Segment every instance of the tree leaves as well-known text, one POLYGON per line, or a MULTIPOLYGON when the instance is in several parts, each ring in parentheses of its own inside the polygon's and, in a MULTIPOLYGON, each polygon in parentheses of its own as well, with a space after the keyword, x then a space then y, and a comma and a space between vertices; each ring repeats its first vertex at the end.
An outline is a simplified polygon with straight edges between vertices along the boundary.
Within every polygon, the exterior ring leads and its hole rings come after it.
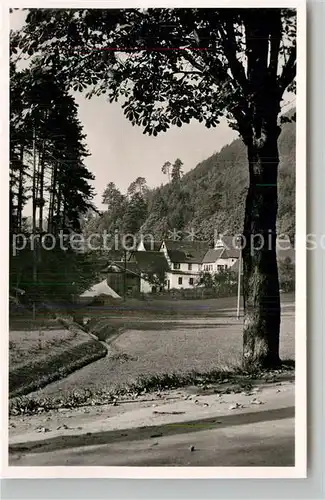
MULTIPOLYGON (((62 75, 67 86, 83 93, 88 85, 93 87, 87 97, 106 93, 110 102, 122 100, 127 108, 125 115, 133 125, 142 125, 144 134, 156 136, 172 125, 179 127, 195 118, 210 128, 217 125, 221 116, 237 120, 237 125, 231 124, 238 128, 238 115, 233 116, 232 111, 236 104, 246 113, 247 99, 241 79, 236 77, 236 73, 243 75, 239 65, 247 58, 245 32, 245 23, 250 22, 249 9, 238 10, 234 9, 175 9, 73 10, 34 9, 27 17, 27 25, 20 34, 20 45, 26 50, 39 51, 42 60, 53 61, 59 70, 64 68, 62 75), (225 25, 229 26, 227 34, 232 37, 232 45, 225 45, 220 33, 225 25), (71 52, 78 46, 79 57, 72 57, 71 52), (94 88, 100 80, 100 88, 94 88)), ((295 14, 290 10, 282 9, 281 16, 283 34, 280 51, 288 51, 295 41, 295 14)), ((260 9, 265 17, 267 9, 260 9)), ((289 82, 289 89, 293 88, 293 82, 289 82)), ((245 121, 250 119, 246 114, 245 121)))

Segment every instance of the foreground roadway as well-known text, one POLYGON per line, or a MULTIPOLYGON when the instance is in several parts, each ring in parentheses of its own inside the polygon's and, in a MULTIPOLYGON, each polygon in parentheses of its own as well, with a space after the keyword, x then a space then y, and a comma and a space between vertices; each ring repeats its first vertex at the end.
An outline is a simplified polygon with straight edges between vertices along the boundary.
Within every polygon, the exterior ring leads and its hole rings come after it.
POLYGON ((21 424, 18 416, 11 420, 9 465, 14 467, 35 466, 262 466, 294 466, 294 385, 291 381, 257 387, 249 393, 219 395, 214 389, 208 394, 199 393, 197 388, 171 391, 167 394, 152 395, 143 401, 122 401, 116 406, 70 410, 26 418, 21 424), (48 425, 46 432, 44 427, 40 432, 40 425, 48 425))

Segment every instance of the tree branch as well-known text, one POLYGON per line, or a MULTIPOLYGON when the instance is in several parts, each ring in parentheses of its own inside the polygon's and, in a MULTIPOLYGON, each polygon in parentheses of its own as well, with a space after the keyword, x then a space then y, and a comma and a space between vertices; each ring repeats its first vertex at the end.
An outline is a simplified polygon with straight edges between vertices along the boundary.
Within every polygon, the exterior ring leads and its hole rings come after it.
POLYGON ((199 63, 191 53, 187 51, 182 51, 182 54, 185 59, 195 68, 201 73, 203 73, 205 69, 205 67, 199 63))
POLYGON ((186 71, 178 70, 180 71, 176 71, 173 73, 174 75, 177 74, 189 75, 193 74, 200 75, 203 73, 200 71, 186 71))
POLYGON ((250 140, 251 140, 252 134, 252 129, 251 127, 249 118, 247 114, 247 110, 246 113, 239 105, 237 106, 233 106, 230 110, 231 113, 237 122, 238 128, 238 130, 246 146, 248 145, 250 140))
POLYGON ((281 15, 277 11, 277 9, 273 9, 275 10, 271 27, 270 32, 270 60, 268 69, 270 77, 275 81, 277 76, 278 60, 279 52, 280 48, 281 36, 281 15))
POLYGON ((236 40, 232 21, 228 20, 226 22, 226 27, 225 31, 220 21, 219 29, 218 29, 221 39, 225 55, 228 59, 229 67, 234 77, 243 90, 244 94, 248 94, 248 81, 246 77, 245 71, 243 66, 237 58, 236 40))

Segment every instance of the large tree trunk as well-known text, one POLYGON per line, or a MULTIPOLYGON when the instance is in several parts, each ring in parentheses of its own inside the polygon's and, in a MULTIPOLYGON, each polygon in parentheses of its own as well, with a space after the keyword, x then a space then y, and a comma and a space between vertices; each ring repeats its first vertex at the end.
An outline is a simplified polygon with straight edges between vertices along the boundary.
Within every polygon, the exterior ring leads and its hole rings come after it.
POLYGON ((246 202, 243 241, 243 276, 244 314, 243 350, 244 365, 251 368, 276 366, 280 363, 279 352, 280 308, 279 285, 276 252, 277 183, 278 163, 279 163, 277 142, 279 133, 275 118, 259 131, 258 137, 254 133, 252 140, 247 144, 249 165, 250 181, 246 202))
POLYGON ((278 153, 278 137, 281 130, 276 121, 280 111, 281 89, 278 82, 277 73, 281 36, 281 12, 277 9, 252 9, 245 18, 245 24, 247 59, 247 85, 245 89, 248 103, 243 105, 246 114, 242 124, 244 142, 247 146, 250 177, 246 203, 244 227, 243 272, 244 318, 243 347, 244 366, 255 368, 262 367, 268 368, 279 365, 280 301, 276 249, 277 182, 279 158, 278 153))

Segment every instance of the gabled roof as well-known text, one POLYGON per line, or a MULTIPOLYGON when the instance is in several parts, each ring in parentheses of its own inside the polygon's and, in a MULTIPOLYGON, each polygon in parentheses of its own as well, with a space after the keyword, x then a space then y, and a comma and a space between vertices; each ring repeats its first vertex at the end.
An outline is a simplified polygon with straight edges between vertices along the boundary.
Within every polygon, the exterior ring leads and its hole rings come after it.
POLYGON ((205 255, 203 259, 203 263, 213 263, 217 261, 225 251, 223 248, 219 248, 217 249, 210 249, 205 255))
POLYGON ((225 259, 234 258, 238 259, 240 255, 240 249, 238 248, 231 248, 229 249, 225 249, 223 255, 222 253, 222 258, 225 259))
POLYGON ((139 272, 144 273, 157 273, 166 272, 170 269, 167 261, 163 252, 156 251, 136 251, 132 253, 131 259, 129 262, 136 265, 139 272))
POLYGON ((188 241, 168 240, 164 240, 169 258, 174 263, 202 263, 204 257, 209 248, 209 243, 205 241, 188 241))
POLYGON ((136 262, 127 261, 125 267, 125 262, 123 260, 119 261, 109 262, 105 269, 104 268, 103 272, 110 273, 115 273, 124 272, 124 268, 126 267, 126 273, 135 275, 134 274, 138 275, 139 274, 139 270, 136 262))

